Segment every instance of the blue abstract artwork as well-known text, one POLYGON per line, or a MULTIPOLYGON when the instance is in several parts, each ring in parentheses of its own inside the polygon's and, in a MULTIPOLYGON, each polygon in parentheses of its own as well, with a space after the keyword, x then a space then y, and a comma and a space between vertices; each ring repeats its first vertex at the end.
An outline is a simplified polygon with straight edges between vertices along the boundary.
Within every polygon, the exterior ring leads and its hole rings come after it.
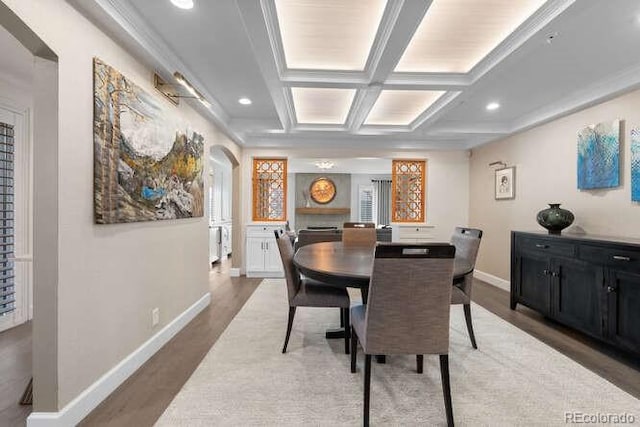
POLYGON ((578 189, 592 189, 616 187, 620 185, 620 124, 619 119, 611 122, 601 123, 583 128, 578 134, 578 150, 577 169, 578 189))
POLYGON ((632 201, 640 201, 640 127, 631 131, 631 185, 632 201))

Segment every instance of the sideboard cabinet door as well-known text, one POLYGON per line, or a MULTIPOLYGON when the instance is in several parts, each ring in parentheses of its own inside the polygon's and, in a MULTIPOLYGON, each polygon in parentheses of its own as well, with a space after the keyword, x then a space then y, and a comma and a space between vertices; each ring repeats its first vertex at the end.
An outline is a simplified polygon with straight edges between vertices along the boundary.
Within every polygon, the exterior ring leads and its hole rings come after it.
POLYGON ((603 336, 602 302, 604 285, 603 268, 576 259, 554 258, 551 264, 551 274, 553 278, 553 304, 552 317, 560 322, 592 335, 603 336))
POLYGON ((640 352, 640 274, 618 270, 610 270, 609 279, 606 290, 608 297, 608 306, 609 310, 608 325, 608 339, 613 341, 629 350, 640 352))
POLYGON ((544 257, 524 252, 518 256, 517 263, 518 263, 517 274, 517 290, 519 302, 546 315, 550 315, 551 305, 551 283, 549 273, 549 259, 544 257))

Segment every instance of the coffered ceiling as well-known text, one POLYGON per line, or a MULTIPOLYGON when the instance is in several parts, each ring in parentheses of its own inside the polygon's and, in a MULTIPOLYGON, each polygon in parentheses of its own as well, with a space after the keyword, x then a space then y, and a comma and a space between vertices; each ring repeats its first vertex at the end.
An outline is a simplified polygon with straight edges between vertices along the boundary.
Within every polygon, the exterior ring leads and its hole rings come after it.
POLYGON ((640 86, 640 3, 636 0, 616 0, 614 8, 609 1, 595 0, 233 0, 222 1, 194 0, 195 8, 186 11, 173 6, 169 0, 68 0, 168 78, 178 70, 213 104, 208 109, 197 105, 237 141, 246 146, 303 147, 425 149, 465 149, 520 131, 640 86), (252 99, 250 106, 237 103, 242 96, 252 99), (500 107, 490 111, 485 107, 492 102, 500 107))

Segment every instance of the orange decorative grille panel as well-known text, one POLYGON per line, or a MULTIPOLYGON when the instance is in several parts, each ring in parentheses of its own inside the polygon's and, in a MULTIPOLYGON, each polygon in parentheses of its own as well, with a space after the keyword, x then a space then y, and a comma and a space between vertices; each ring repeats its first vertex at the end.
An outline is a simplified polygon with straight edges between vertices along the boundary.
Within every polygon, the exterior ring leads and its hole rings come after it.
POLYGON ((422 160, 393 160, 392 165, 392 221, 397 222, 424 222, 426 201, 425 193, 426 185, 425 179, 426 165, 426 161, 422 160))
POLYGON ((287 173, 287 159, 253 159, 253 221, 286 221, 286 216, 287 173))

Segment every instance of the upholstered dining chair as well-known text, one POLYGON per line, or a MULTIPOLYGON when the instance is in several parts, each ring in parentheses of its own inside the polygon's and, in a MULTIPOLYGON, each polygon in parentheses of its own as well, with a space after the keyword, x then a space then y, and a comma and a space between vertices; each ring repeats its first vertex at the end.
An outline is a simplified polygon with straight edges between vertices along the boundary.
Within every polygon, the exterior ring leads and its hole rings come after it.
POLYGON ((357 341, 361 343, 365 356, 364 393, 364 425, 369 426, 371 354, 397 355, 416 355, 418 374, 423 372, 423 354, 439 354, 445 406, 448 426, 453 426, 453 414, 450 389, 448 362, 449 336, 449 318, 455 247, 446 243, 428 244, 390 244, 377 244, 370 282, 368 304, 354 306, 351 310, 352 331, 351 352, 351 372, 356 373, 356 363, 357 341))
POLYGON ((451 242, 456 248, 456 261, 468 264, 470 271, 463 277, 455 281, 452 288, 452 293, 451 304, 462 304, 464 312, 466 324, 473 349, 477 349, 477 345, 474 333, 471 314, 471 295, 473 279, 473 273, 482 235, 482 230, 470 228, 456 227, 454 233, 451 238, 451 242))
POLYGON ((377 236, 375 228, 367 227, 357 228, 356 226, 351 228, 344 228, 342 231, 342 241, 344 245, 374 246, 376 244, 377 236))
POLYGON ((295 250, 299 249, 299 248, 310 244, 322 242, 341 241, 342 235, 340 231, 333 229, 320 230, 300 229, 297 234, 297 240, 295 246, 295 250))
MULTIPOLYGON (((345 331, 349 331, 349 315, 350 299, 346 289, 335 287, 307 278, 302 278, 293 262, 294 250, 290 239, 280 230, 275 230, 275 235, 284 269, 288 295, 289 309, 287 329, 282 353, 286 353, 295 314, 297 307, 326 307, 331 308, 336 307, 341 309, 341 317, 344 321, 345 331)), ((345 333, 344 349, 345 354, 349 354, 349 333, 345 333)))

